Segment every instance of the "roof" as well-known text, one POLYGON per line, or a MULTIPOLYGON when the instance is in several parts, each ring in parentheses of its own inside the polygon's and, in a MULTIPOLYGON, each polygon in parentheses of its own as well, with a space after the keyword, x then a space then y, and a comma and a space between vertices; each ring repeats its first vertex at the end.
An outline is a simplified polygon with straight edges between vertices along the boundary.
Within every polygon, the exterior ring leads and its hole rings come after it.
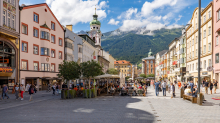
POLYGON ((150 56, 150 57, 143 58, 142 60, 146 60, 155 59, 155 57, 154 56, 150 56))
POLYGON ((159 52, 158 51, 159 56, 161 56, 170 50, 164 50, 159 52))
POLYGON ((21 10, 33 8, 37 7, 46 6, 52 15, 60 26, 63 30, 64 30, 63 26, 62 26, 56 17, 51 10, 49 6, 45 3, 41 3, 41 4, 27 5, 21 7, 20 6, 21 10))
POLYGON ((128 61, 124 60, 120 60, 118 61, 114 61, 114 64, 132 64, 128 61))

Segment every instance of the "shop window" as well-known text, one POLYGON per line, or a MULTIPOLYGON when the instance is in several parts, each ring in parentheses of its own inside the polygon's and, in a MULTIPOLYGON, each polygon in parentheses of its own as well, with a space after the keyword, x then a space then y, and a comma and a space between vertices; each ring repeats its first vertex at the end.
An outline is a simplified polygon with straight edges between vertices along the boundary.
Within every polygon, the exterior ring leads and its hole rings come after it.
POLYGON ((51 22, 51 29, 55 31, 55 23, 53 22, 51 22))
POLYGON ((55 35, 51 34, 51 42, 55 44, 55 35))
POLYGON ((39 62, 34 61, 34 71, 39 71, 39 62))
POLYGON ((49 52, 49 48, 41 47, 41 55, 45 56, 49 56, 50 55, 49 52))
POLYGON ((38 14, 34 12, 34 22, 39 23, 39 14, 38 14))
POLYGON ((46 63, 41 63, 41 71, 50 71, 50 64, 46 63))
POLYGON ((22 65, 21 69, 24 70, 28 70, 28 61, 26 60, 21 60, 22 64, 22 65))
POLYGON ((16 60, 15 54, 15 51, 13 47, 9 44, 3 41, 0 41, 0 67, 13 67, 14 69, 16 60))
POLYGON ((33 47, 33 54, 38 55, 39 55, 39 45, 34 44, 33 47))
POLYGON ((22 41, 22 52, 27 52, 28 54, 28 42, 22 41))
POLYGON ((215 56, 215 63, 219 63, 219 53, 216 53, 215 56))
POLYGON ((59 51, 59 59, 62 59, 62 51, 59 51))

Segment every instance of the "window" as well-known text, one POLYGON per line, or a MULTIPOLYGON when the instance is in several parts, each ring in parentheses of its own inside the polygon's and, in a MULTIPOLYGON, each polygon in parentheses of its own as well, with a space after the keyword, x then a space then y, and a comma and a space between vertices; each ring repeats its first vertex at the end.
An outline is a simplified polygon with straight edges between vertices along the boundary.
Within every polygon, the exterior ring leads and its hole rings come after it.
POLYGON ((49 48, 47 48, 41 47, 41 55, 45 56, 49 56, 49 48))
POLYGON ((54 58, 55 58, 55 49, 51 49, 51 57, 54 58))
POLYGON ((192 58, 194 58, 194 50, 192 53, 192 58))
POLYGON ((55 35, 52 35, 51 33, 51 42, 54 43, 55 43, 55 35))
POLYGON ((63 39, 59 38, 59 46, 62 46, 62 40, 63 39))
POLYGON ((196 44, 198 41, 198 37, 196 35, 196 44))
POLYGON ((83 48, 79 47, 79 53, 82 53, 82 49, 83 48))
POLYGON ((34 27, 33 32, 33 36, 37 38, 39 37, 39 29, 38 29, 34 27))
POLYGON ((4 9, 3 14, 3 25, 6 25, 6 11, 4 9))
POLYGON ((15 29, 15 17, 16 16, 12 15, 12 28, 15 29))
POLYGON ((212 66, 212 63, 210 58, 209 61, 209 66, 212 66))
POLYGON ((53 22, 51 22, 51 29, 55 31, 55 23, 53 22))
POLYGON ((217 35, 216 40, 216 45, 220 44, 219 43, 219 37, 217 35))
POLYGON ((39 62, 34 61, 34 71, 39 71, 39 62))
POLYGON ((211 35, 211 27, 209 27, 209 35, 211 35))
POLYGON ((11 4, 15 6, 15 0, 11 0, 11 4))
POLYGON ((215 56, 215 63, 219 63, 219 53, 216 53, 215 56))
POLYGON ((198 25, 196 22, 196 30, 198 25))
POLYGON ((204 15, 204 22, 203 23, 207 22, 206 21, 206 15, 204 15))
POLYGON ((8 0, 8 2, 9 4, 11 0, 8 0))
POLYGON ((51 71, 54 72, 55 72, 55 63, 51 63, 51 71))
POLYGON ((59 59, 62 59, 62 51, 59 51, 59 59))
POLYGON ((206 45, 204 45, 204 52, 203 52, 205 55, 206 51, 206 45))
POLYGON ((204 62, 204 69, 206 69, 206 59, 204 62))
POLYGON ((218 10, 217 14, 218 12, 218 19, 216 20, 220 20, 220 10, 218 10))
POLYGON ((28 25, 23 23, 22 24, 22 33, 28 35, 28 25))
POLYGON ((211 18, 211 11, 209 11, 209 18, 211 18))
POLYGON ((203 38, 206 38, 206 30, 204 30, 204 33, 203 38))
POLYGON ((41 63, 41 71, 50 71, 50 64, 45 63, 41 63))
POLYGON ((196 58, 198 55, 198 50, 196 48, 196 58))
POLYGON ((28 52, 28 42, 22 41, 22 52, 28 52))
POLYGON ((190 66, 190 72, 191 70, 191 64, 190 66))
POLYGON ((192 47, 194 44, 194 38, 192 41, 192 47))
POLYGON ((34 44, 33 49, 33 54, 39 55, 39 45, 34 44))
POLYGON ((22 68, 20 69, 24 70, 28 70, 28 61, 26 60, 21 60, 22 64, 22 68))
POLYGON ((211 52, 211 43, 207 44, 209 45, 208 48, 209 49, 208 52, 211 52))
POLYGON ((194 63, 192 66, 192 71, 194 71, 194 63))
POLYGON ((51 40, 50 39, 49 36, 50 38, 50 33, 43 31, 41 31, 41 39, 51 40))
POLYGON ((35 13, 34 14, 34 22, 39 23, 39 14, 35 13))
POLYGON ((198 70, 198 63, 196 63, 196 70, 198 70))
POLYGON ((11 14, 9 12, 8 15, 8 27, 11 27, 10 22, 10 18, 11 14))

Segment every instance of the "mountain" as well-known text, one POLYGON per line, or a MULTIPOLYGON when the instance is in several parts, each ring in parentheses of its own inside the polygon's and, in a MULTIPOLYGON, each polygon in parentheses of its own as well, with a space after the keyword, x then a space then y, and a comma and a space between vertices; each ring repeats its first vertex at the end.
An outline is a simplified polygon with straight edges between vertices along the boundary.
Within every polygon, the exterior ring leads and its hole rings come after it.
MULTIPOLYGON (((137 64, 141 62, 141 59, 147 57, 150 49, 152 50, 153 54, 155 54, 160 51, 167 49, 168 49, 168 46, 172 40, 173 41, 176 38, 180 37, 182 32, 180 28, 168 29, 164 28, 159 30, 150 31, 143 28, 137 28, 136 30, 130 31, 122 31, 119 29, 112 31, 104 33, 103 32, 102 41, 102 47, 105 51, 109 51, 109 52, 112 56, 118 60, 125 60, 129 61, 133 64, 137 64)), ((77 34, 82 34, 86 33, 85 31, 81 31, 77 34)))
POLYGON ((105 51, 109 51, 110 54, 118 60, 127 60, 131 62, 133 64, 137 64, 141 62, 141 59, 147 57, 148 55, 149 50, 151 49, 154 54, 155 54, 160 51, 167 49, 170 42, 174 40, 176 38, 180 37, 182 32, 180 28, 171 29, 167 29, 163 28, 163 29, 151 31, 146 31, 138 30, 126 32, 121 32, 120 30, 116 30, 111 32, 103 33, 102 42, 102 46, 105 51))

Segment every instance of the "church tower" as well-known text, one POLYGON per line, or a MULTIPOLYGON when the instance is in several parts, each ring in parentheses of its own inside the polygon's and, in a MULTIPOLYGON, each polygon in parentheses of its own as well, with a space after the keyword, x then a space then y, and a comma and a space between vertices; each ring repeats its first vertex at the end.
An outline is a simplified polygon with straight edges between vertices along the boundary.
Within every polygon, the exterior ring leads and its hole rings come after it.
POLYGON ((96 15, 96 7, 95 9, 95 14, 93 15, 93 19, 90 23, 90 31, 88 32, 90 37, 95 41, 95 45, 98 46, 102 47, 101 46, 101 38, 102 34, 100 30, 101 24, 99 20, 98 22, 98 15, 96 15))

